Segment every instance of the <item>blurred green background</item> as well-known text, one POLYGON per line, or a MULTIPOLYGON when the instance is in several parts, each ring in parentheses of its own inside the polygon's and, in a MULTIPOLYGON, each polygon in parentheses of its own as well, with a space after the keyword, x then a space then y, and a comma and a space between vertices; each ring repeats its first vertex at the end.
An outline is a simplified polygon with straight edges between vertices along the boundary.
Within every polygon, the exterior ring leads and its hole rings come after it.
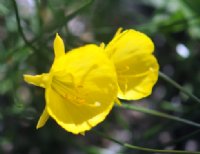
MULTIPOLYGON (((48 72, 53 60, 53 51, 52 42, 57 31, 62 36, 65 42, 67 50, 89 43, 94 43, 99 44, 103 42, 107 43, 113 36, 118 27, 122 27, 126 29, 132 28, 143 32, 150 36, 155 44, 155 53, 160 65, 160 70, 180 84, 187 90, 197 96, 200 96, 200 2, 199 0, 98 0, 28 0, 15 0, 19 10, 20 26, 16 19, 16 10, 14 0, 0 0, 0 154, 106 154, 127 153, 142 154, 146 152, 128 149, 97 135, 94 131, 88 131, 84 137, 80 135, 76 136, 67 132, 60 127, 51 119, 47 123, 43 128, 36 130, 37 121, 44 107, 45 102, 43 89, 26 84, 23 80, 23 74, 27 73, 34 74, 39 74, 44 72, 48 72)), ((172 149, 196 151, 200 150, 200 133, 199 128, 178 122, 140 112, 124 109, 120 107, 114 107, 111 113, 104 122, 93 128, 105 133, 123 142, 127 142, 134 145, 160 149, 172 149)), ((154 89, 152 95, 145 99, 139 101, 125 102, 132 105, 152 109, 196 122, 200 122, 200 105, 181 92, 160 77, 154 89)))

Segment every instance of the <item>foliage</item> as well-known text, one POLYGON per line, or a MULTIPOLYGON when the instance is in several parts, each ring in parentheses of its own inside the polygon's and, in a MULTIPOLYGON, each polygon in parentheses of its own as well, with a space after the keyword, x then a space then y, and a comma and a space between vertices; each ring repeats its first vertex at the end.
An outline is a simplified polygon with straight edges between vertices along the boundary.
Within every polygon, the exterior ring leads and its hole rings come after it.
POLYGON ((200 38, 200 13, 198 0, 167 0, 143 0, 139 1, 133 0, 98 0, 94 1, 90 0, 53 0, 33 1, 13 0, 11 1, 1 0, 0 7, 0 102, 0 153, 27 154, 41 154, 45 153, 72 154, 131 153, 137 154, 148 153, 132 146, 133 150, 129 144, 156 149, 194 150, 199 152, 200 136, 198 128, 200 117, 198 98, 194 98, 189 96, 200 96, 200 73, 199 69, 200 63, 200 46, 199 42, 200 38), (53 60, 53 52, 52 41, 57 31, 64 39, 67 50, 88 43, 96 43, 107 42, 113 37, 114 33, 118 27, 137 29, 149 35, 155 44, 155 53, 159 63, 161 72, 172 78, 182 86, 179 88, 161 75, 158 82, 154 88, 151 96, 140 101, 128 102, 124 102, 123 107, 116 106, 106 120, 100 125, 94 128, 96 131, 86 133, 85 136, 75 136, 66 132, 61 128, 56 126, 54 120, 49 120, 45 126, 38 130, 35 129, 37 121, 44 107, 44 92, 42 89, 25 84, 22 77, 24 73, 35 74, 40 74, 48 71, 50 65, 53 60), (112 139, 118 140, 118 145, 114 143, 112 139), (18 15, 16 8, 18 8, 18 15))

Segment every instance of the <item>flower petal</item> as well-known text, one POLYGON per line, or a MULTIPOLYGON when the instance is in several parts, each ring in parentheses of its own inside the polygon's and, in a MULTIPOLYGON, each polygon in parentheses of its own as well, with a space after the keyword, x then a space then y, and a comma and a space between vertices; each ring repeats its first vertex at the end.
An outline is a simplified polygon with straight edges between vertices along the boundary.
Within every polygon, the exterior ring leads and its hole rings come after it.
POLYGON ((120 66, 122 67, 118 67, 118 80, 119 88, 118 97, 122 99, 133 100, 141 99, 142 98, 147 96, 151 94, 152 90, 152 88, 156 82, 158 78, 158 71, 159 67, 156 58, 152 55, 145 54, 147 55, 140 54, 142 55, 137 55, 131 58, 132 59, 127 59, 127 61, 120 66))
POLYGON ((54 63, 50 72, 52 75, 52 86, 46 89, 45 94, 48 112, 53 119, 61 126, 66 130, 75 134, 78 134, 89 130, 96 125, 105 119, 105 118, 110 111, 114 104, 114 100, 117 95, 117 79, 115 70, 112 62, 108 58, 103 51, 103 49, 94 45, 88 45, 83 47, 75 49, 67 53, 64 57, 60 58, 54 63))
POLYGON ((68 100, 64 99, 54 91, 51 89, 46 90, 47 109, 52 118, 63 128, 66 130, 75 134, 81 134, 81 133, 91 129, 93 127, 104 120, 107 115, 110 111, 113 106, 113 102, 110 102, 107 104, 108 106, 103 105, 101 108, 87 107, 89 106, 79 105, 81 106, 76 105, 72 102, 68 102, 68 100))
POLYGON ((57 32, 55 39, 54 40, 54 50, 55 58, 58 58, 65 55, 65 48, 64 43, 62 39, 58 34, 57 32))
POLYGON ((112 58, 114 61, 116 63, 122 60, 123 57, 129 56, 133 54, 142 54, 140 53, 147 54, 147 53, 150 54, 154 51, 154 45, 150 38, 144 34, 140 32, 133 30, 128 30, 124 31, 121 33, 120 34, 121 30, 120 28, 117 33, 116 33, 114 37, 107 46, 106 49, 105 49, 110 58, 112 58))
POLYGON ((127 30, 120 33, 122 29, 119 29, 115 35, 113 39, 107 46, 105 50, 111 60, 114 62, 117 73, 118 79, 119 88, 118 97, 122 99, 133 100, 139 99, 147 96, 151 94, 152 88, 157 80, 158 76, 158 71, 159 67, 156 59, 152 54, 154 49, 154 45, 150 38, 144 34, 140 32, 133 30, 127 30))
POLYGON ((40 117, 36 127, 38 129, 44 126, 46 122, 49 118, 49 115, 47 111, 46 106, 45 109, 43 111, 42 115, 40 117))
POLYGON ((43 87, 41 88, 45 88, 49 80, 49 74, 48 73, 44 73, 40 75, 23 75, 24 79, 27 83, 32 84, 36 86, 43 87))

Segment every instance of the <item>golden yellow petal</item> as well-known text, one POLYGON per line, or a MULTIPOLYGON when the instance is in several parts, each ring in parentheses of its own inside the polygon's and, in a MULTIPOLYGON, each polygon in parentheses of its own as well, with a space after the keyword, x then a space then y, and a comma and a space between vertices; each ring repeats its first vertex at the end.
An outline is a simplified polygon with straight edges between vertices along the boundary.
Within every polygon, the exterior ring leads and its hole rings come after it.
POLYGON ((38 86, 44 88, 45 88, 47 84, 49 81, 49 74, 48 73, 44 73, 40 75, 23 75, 24 79, 27 83, 32 84, 36 86, 38 86))
POLYGON ((64 55, 65 55, 65 48, 64 43, 62 39, 58 34, 57 32, 55 39, 54 40, 54 50, 55 58, 58 58, 64 55))
POLYGON ((133 57, 129 59, 120 66, 119 65, 117 69, 118 74, 118 78, 119 88, 118 97, 122 99, 133 100, 141 99, 142 98, 147 96, 151 94, 152 90, 152 89, 158 78, 158 73, 159 67, 156 58, 152 55, 147 54, 145 55, 141 54, 133 57))
POLYGON ((110 106, 105 106, 105 105, 99 108, 97 108, 81 105, 76 105, 72 102, 68 102, 68 100, 64 99, 54 91, 51 89, 46 90, 47 109, 51 117, 63 128, 67 131, 75 134, 79 134, 81 133, 89 130, 96 125, 104 120, 107 115, 110 111, 113 106, 113 103, 109 102, 108 105, 110 106))
POLYGON ((115 100, 116 104, 118 104, 120 107, 122 103, 121 102, 117 97, 115 100))
POLYGON ((126 30, 121 33, 120 34, 121 30, 120 28, 117 33, 107 46, 105 50, 109 57, 112 58, 115 63, 118 63, 123 58, 126 56, 128 56, 134 54, 149 54, 153 52, 154 50, 154 45, 150 38, 146 35, 140 32, 133 30, 126 30))
POLYGON ((36 127, 38 129, 44 126, 46 122, 49 118, 49 115, 47 111, 46 106, 45 109, 43 111, 42 115, 40 117, 36 127))
POLYGON ((62 127, 66 130, 75 134, 78 134, 86 131, 97 125, 99 123, 103 121, 112 108, 114 104, 114 100, 117 95, 117 79, 115 70, 113 64, 107 57, 102 48, 98 47, 95 45, 88 45, 83 47, 75 49, 66 54, 65 56, 60 58, 54 63, 50 72, 52 75, 52 86, 46 89, 45 95, 47 106, 48 112, 53 119, 62 127))

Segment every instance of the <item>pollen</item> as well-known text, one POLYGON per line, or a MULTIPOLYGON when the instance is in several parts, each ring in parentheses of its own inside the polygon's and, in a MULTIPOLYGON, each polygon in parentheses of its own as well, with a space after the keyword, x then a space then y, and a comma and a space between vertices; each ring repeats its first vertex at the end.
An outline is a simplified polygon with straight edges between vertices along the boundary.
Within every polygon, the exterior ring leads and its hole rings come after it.
POLYGON ((77 102, 76 105, 82 105, 86 103, 85 99, 84 99, 80 97, 67 94, 66 93, 64 97, 66 100, 70 100, 68 101, 75 103, 73 102, 77 102))

